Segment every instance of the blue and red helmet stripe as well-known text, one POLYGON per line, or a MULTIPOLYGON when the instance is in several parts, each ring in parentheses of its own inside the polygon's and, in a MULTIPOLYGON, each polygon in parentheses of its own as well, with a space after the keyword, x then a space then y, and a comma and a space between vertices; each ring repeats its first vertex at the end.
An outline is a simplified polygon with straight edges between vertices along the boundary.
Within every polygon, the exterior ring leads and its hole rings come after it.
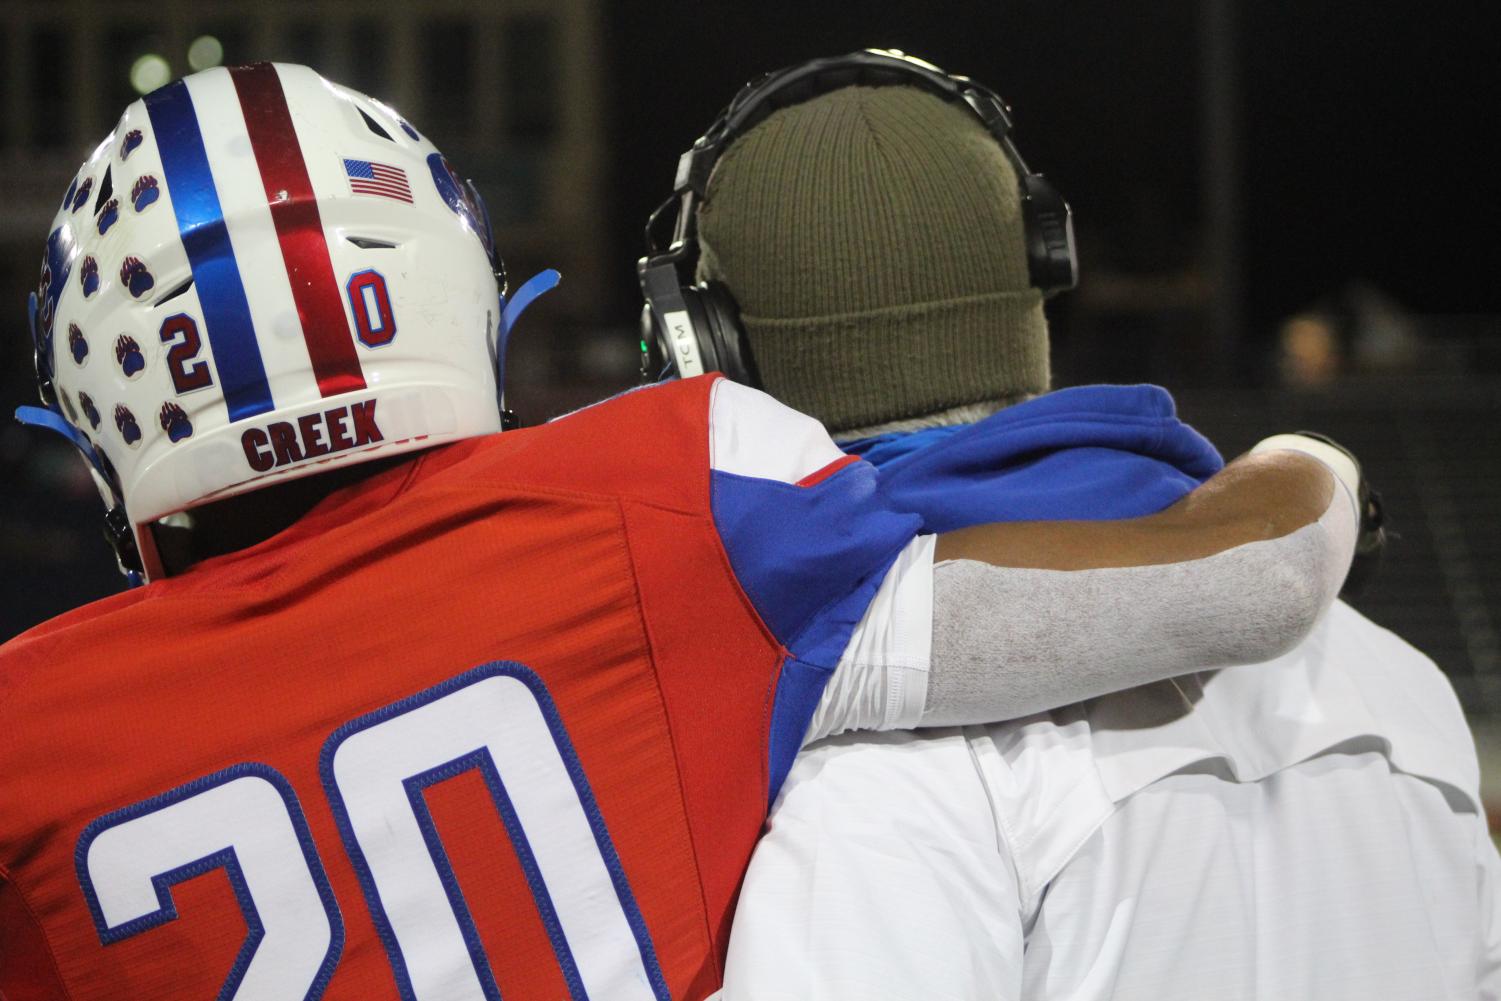
POLYGON ((272 64, 264 63, 230 69, 246 123, 251 144, 263 182, 315 376, 323 397, 364 389, 366 384, 335 276, 317 202, 278 73, 272 64))
POLYGON ((274 405, 251 315, 246 292, 227 229, 192 99, 185 82, 177 81, 146 95, 145 102, 155 133, 165 177, 182 242, 186 250, 231 422, 272 411, 274 405))

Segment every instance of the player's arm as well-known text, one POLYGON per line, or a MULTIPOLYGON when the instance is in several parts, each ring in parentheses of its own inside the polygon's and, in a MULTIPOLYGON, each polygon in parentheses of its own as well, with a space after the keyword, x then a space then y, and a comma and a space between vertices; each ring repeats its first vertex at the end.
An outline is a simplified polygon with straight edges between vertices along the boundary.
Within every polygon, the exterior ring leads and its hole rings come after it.
POLYGON ((1359 467, 1341 451, 1319 443, 1282 441, 1282 447, 1243 457, 1178 504, 1155 515, 1126 521, 990 524, 937 537, 930 576, 917 564, 888 578, 840 665, 815 718, 810 738, 849 729, 972 724, 1010 719, 1197 670, 1269 660, 1301 642, 1338 592, 1355 553, 1359 467), (903 618, 895 610, 931 601, 928 670, 893 668, 890 650, 903 618), (872 638, 863 627, 871 621, 899 624, 872 638))
POLYGON ((1065 571, 1172 564, 1199 560, 1240 546, 1280 538, 1319 521, 1335 499, 1336 479, 1327 464, 1301 452, 1280 449, 1243 456, 1173 506, 1153 515, 1118 521, 1021 522, 979 525, 944 534, 937 539, 934 561, 971 560, 1002 567, 1065 571))

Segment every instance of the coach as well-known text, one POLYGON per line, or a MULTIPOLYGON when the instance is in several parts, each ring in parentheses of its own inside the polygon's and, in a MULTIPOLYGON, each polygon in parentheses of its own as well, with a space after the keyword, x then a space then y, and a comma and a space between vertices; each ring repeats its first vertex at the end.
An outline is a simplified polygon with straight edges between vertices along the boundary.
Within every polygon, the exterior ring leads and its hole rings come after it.
MULTIPOLYGON (((1473 747, 1449 685, 1426 657, 1341 603, 1297 647, 1266 663, 1206 671, 1000 725, 837 737, 809 746, 796 762, 747 877, 737 914, 724 999, 923 998, 1394 999, 1501 995, 1501 920, 1496 852, 1485 831, 1473 747)), ((766 104, 775 109, 726 142, 689 229, 699 246, 698 276, 738 311, 748 372, 771 393, 824 421, 846 449, 879 465, 887 490, 938 532, 993 520, 1118 519, 1160 510, 1219 468, 1218 454, 1175 416, 1170 396, 1156 387, 1092 387, 1051 392, 1042 289, 1058 285, 1059 221, 1036 215, 1046 191, 1025 170, 1004 122, 987 116, 983 89, 897 57, 872 71, 870 57, 823 66, 766 104)), ((1278 586, 1262 567, 1238 565, 1225 553, 1211 580, 1250 591, 1278 586)), ((937 631, 932 647, 982 673, 1000 651, 972 648, 937 631)), ((986 607, 1034 603, 1056 585, 1057 574, 1041 571, 986 607)), ((1132 636, 1134 623, 1122 622, 1122 642, 1159 643, 1165 657, 1194 647, 1195 635, 1132 636)), ((974 591, 960 563, 938 563, 934 588, 974 591)), ((1360 516, 1351 495, 1332 502, 1321 527, 1360 516)), ((1129 572, 1097 571, 1100 589, 1135 587, 1129 572)), ((961 717, 937 705, 921 721, 932 727, 961 717)), ((1264 623, 1225 624, 1255 634, 1264 623)))

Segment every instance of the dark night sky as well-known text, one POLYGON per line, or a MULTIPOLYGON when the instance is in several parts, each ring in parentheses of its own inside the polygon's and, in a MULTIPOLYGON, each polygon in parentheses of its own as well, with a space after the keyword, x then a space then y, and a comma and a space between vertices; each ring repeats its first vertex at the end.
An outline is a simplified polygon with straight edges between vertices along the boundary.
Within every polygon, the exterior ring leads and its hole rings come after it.
MULTIPOLYGON (((675 0, 650 4, 614 4, 608 35, 613 173, 612 254, 615 261, 633 258, 640 250, 639 226, 669 184, 676 153, 688 145, 746 79, 775 66, 870 45, 896 46, 993 85, 1015 106, 1020 149, 1071 198, 1083 242, 1146 269, 1180 263, 1199 217, 1198 21, 1202 5, 1191 0, 1071 0, 935 5, 675 0)), ((1492 237, 1501 218, 1490 191, 1497 174, 1489 145, 1501 122, 1495 96, 1501 79, 1495 4, 1261 0, 1240 4, 1239 37, 1247 289, 1253 326, 1264 327, 1349 278, 1369 278, 1421 313, 1501 313, 1500 254, 1492 237)), ((629 268, 618 268, 619 297, 633 295, 629 268)))
MULTIPOLYGON (((872 45, 899 47, 995 86, 1015 107, 1020 148, 1032 166, 1048 174, 1074 205, 1087 281, 1110 261, 1127 272, 1173 270, 1193 260, 1200 227, 1199 21, 1203 6, 1196 0, 1017 0, 967 4, 685 0, 606 2, 605 75, 608 199, 603 216, 613 285, 598 319, 607 325, 625 326, 639 310, 633 267, 647 213, 666 195, 676 159, 747 79, 784 64, 872 45)), ((1278 320, 1356 277, 1373 281, 1418 313, 1482 315, 1492 341, 1501 343, 1501 251, 1492 235, 1501 230, 1494 137, 1501 127, 1496 94, 1501 91, 1501 5, 1435 0, 1420 4, 1379 0, 1241 0, 1238 20, 1245 270, 1250 335, 1264 348, 1278 320)), ((11 491, 7 504, 41 512, 31 497, 47 496, 44 515, 25 522, 38 547, 65 567, 43 588, 30 586, 33 574, 15 575, 0 636, 119 585, 97 538, 93 497, 59 501, 54 485, 38 480, 31 491, 11 491)), ((1149 351, 1127 336, 1119 349, 1151 369, 1085 373, 1122 380, 1172 381, 1173 372, 1150 370, 1175 352, 1149 351)), ((12 402, 30 398, 28 357, 22 337, 12 340, 0 378, 12 402)), ((30 439, 0 434, 0 471, 12 475, 30 439)), ((14 277, 27 283, 35 273, 29 258, 14 277)), ((0 524, 20 524, 6 505, 0 505, 0 524)), ((29 475, 42 476, 50 466, 33 463, 29 475)))

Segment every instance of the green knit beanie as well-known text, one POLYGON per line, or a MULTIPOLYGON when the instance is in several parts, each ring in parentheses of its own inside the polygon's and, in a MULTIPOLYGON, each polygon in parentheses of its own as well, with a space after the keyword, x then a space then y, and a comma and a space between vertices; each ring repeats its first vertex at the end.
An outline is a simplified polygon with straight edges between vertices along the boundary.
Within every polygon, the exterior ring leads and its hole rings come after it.
POLYGON ((911 86, 847 87, 775 112, 735 142, 715 166, 698 219, 700 280, 720 280, 734 294, 766 391, 837 431, 934 413, 954 406, 1045 392, 1050 382, 1047 331, 1039 292, 1030 287, 1017 177, 1001 148, 972 114, 911 86))

